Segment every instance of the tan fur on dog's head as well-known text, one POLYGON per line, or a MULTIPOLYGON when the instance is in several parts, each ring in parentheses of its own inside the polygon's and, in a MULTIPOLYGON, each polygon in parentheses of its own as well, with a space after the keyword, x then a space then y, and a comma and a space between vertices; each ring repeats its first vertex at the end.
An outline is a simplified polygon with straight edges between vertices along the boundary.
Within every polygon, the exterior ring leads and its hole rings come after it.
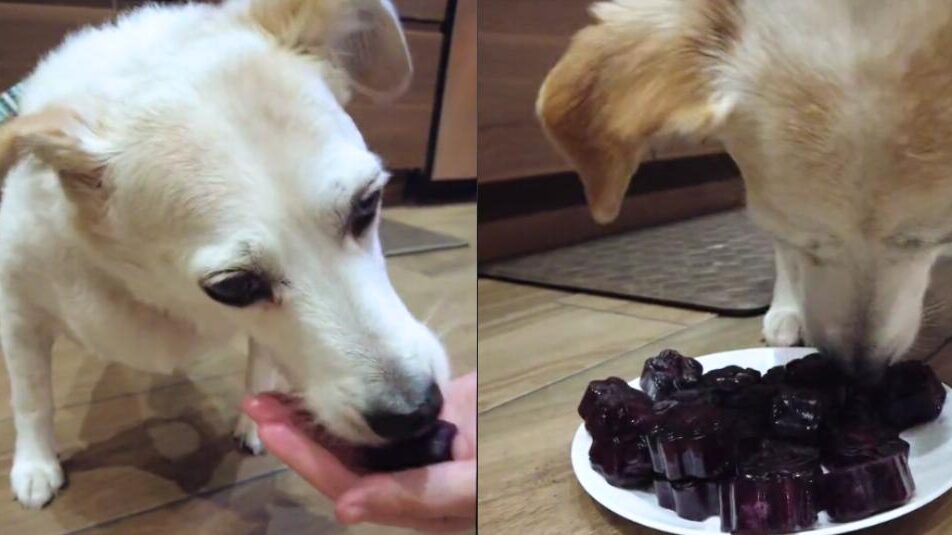
POLYGON ((779 285, 764 327, 768 341, 795 342, 799 336, 840 356, 850 367, 876 369, 908 352, 917 334, 931 265, 952 240, 952 57, 952 4, 922 0, 899 3, 882 0, 761 0, 756 2, 689 0, 617 0, 594 5, 597 23, 581 31, 542 87, 537 107, 544 129, 580 174, 594 218, 603 223, 616 217, 631 175, 654 137, 661 135, 711 136, 722 142, 741 169, 747 189, 747 206, 754 220, 776 239, 782 273, 790 280, 779 285))
POLYGON ((642 17, 654 2, 597 3, 592 10, 599 23, 578 32, 564 56, 549 74, 539 94, 537 112, 548 134, 579 172, 593 216, 604 224, 617 216, 631 177, 653 138, 662 135, 707 135, 723 121, 727 105, 717 94, 712 78, 717 59, 730 47, 736 31, 732 2, 684 2, 697 5, 696 10, 682 5, 667 24, 655 24, 656 19, 642 17))

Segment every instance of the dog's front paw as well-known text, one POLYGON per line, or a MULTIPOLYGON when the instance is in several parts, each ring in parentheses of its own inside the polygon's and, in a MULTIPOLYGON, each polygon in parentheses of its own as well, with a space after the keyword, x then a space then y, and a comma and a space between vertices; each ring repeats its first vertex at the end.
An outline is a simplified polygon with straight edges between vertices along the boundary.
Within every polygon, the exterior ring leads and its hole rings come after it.
POLYGON ((16 456, 11 472, 11 487, 16 498, 23 506, 33 509, 39 509, 51 501, 58 490, 64 485, 64 474, 58 460, 41 458, 25 459, 16 456))
POLYGON ((261 455, 267 453, 257 433, 257 425, 247 415, 240 414, 233 435, 234 440, 237 448, 243 452, 253 455, 261 455))
POLYGON ((788 347, 800 345, 802 338, 802 321, 799 314, 795 309, 787 308, 771 308, 764 317, 763 328, 763 336, 768 346, 781 347, 788 347))

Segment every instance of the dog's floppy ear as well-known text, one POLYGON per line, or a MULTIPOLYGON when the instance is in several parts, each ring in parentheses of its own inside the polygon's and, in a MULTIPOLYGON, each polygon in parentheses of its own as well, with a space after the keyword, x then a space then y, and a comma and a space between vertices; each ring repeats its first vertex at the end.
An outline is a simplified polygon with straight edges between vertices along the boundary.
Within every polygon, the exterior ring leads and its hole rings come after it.
POLYGON ((406 91, 412 76, 412 64, 404 33, 395 9, 390 0, 233 0, 233 4, 254 23, 279 40, 283 45, 305 51, 325 51, 335 63, 344 68, 357 91, 379 100, 392 98, 406 91))
POLYGON ((574 38, 568 50, 548 75, 537 99, 537 113, 548 136, 579 173, 593 218, 600 223, 610 222, 617 217, 632 175, 636 170, 653 137, 661 135, 710 135, 729 112, 728 99, 717 97, 711 87, 710 74, 717 57, 729 43, 732 32, 730 2, 634 2, 619 0, 594 5, 592 11, 599 22, 580 31, 574 38), (652 8, 668 8, 666 13, 645 13, 652 8))
POLYGON ((103 140, 93 129, 90 124, 75 111, 66 107, 52 106, 40 111, 16 117, 0 125, 0 177, 5 176, 13 165, 22 157, 30 154, 57 170, 67 187, 98 187, 101 182, 107 151, 103 140))

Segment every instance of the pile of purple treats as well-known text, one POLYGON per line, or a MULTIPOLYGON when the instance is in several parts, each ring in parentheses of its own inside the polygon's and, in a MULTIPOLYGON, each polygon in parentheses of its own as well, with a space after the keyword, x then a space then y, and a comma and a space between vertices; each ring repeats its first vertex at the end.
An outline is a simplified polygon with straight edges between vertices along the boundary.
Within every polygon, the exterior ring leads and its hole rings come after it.
POLYGON ((899 437, 900 431, 937 419, 945 402, 946 391, 929 366, 916 360, 890 366, 878 384, 870 386, 853 383, 828 356, 813 354, 762 373, 732 365, 705 373, 700 362, 669 349, 646 361, 638 391, 616 376, 590 383, 577 410, 594 440, 589 453, 593 468, 615 487, 645 489, 653 486, 659 505, 672 510, 681 517, 697 521, 719 514, 723 531, 747 533, 793 532, 813 527, 819 512, 825 510, 833 522, 857 520, 907 503, 915 490, 908 464, 909 444, 899 437))

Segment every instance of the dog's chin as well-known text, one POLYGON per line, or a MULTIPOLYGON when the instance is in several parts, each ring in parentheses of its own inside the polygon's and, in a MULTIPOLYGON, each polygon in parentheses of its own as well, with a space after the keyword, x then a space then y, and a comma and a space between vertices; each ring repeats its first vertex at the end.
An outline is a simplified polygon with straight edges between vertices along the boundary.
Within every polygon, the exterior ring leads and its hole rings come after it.
POLYGON ((334 416, 324 414, 319 410, 311 409, 305 401, 302 411, 305 416, 305 425, 317 441, 326 446, 351 447, 374 447, 386 445, 387 441, 372 431, 357 410, 349 407, 337 412, 334 416))

